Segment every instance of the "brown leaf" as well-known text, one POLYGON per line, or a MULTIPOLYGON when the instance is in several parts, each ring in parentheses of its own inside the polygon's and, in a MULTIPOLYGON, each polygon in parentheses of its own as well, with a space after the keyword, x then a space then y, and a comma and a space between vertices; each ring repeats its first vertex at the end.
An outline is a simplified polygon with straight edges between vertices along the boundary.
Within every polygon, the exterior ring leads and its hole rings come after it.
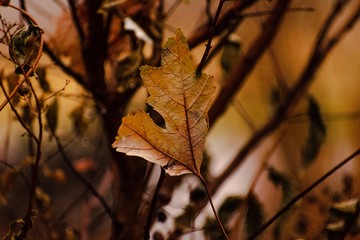
POLYGON ((93 159, 85 157, 86 158, 81 158, 76 160, 73 162, 73 166, 76 171, 80 173, 84 173, 88 171, 96 169, 96 164, 93 159))
POLYGON ((158 68, 149 66, 145 66, 141 67, 141 76, 150 95, 147 101, 164 118, 166 125, 165 129, 156 125, 147 113, 140 111, 124 117, 115 141, 112 146, 118 151, 130 155, 142 157, 149 161, 163 166, 169 175, 179 175, 187 173, 193 173, 200 176, 200 171, 206 134, 208 129, 208 119, 207 114, 215 88, 213 85, 213 77, 203 74, 198 78, 196 78, 196 67, 194 63, 185 38, 180 30, 177 30, 175 37, 169 39, 166 43, 162 55, 161 67, 158 68))

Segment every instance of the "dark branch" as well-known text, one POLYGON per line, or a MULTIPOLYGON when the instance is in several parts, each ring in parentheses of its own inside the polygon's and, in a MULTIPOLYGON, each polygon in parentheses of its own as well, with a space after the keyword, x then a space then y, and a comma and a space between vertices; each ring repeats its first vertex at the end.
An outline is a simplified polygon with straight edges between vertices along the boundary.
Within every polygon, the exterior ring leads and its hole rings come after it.
POLYGON ((211 26, 210 32, 204 53, 200 62, 197 68, 196 72, 196 76, 199 77, 201 74, 202 70, 204 66, 208 56, 210 52, 212 40, 215 32, 217 22, 224 4, 227 0, 220 0, 219 3, 214 19, 211 26))
POLYGON ((75 0, 68 0, 68 3, 70 7, 71 12, 71 16, 74 23, 80 39, 80 42, 83 42, 85 38, 85 36, 83 28, 80 22, 77 9, 76 2, 75 0))
MULTIPOLYGON (((219 188, 224 181, 226 179, 241 165, 251 151, 255 149, 263 140, 277 129, 292 110, 299 100, 306 92, 313 80, 313 76, 317 71, 335 45, 330 48, 325 48, 326 52, 323 51, 325 50, 317 45, 323 42, 327 34, 323 34, 324 31, 321 30, 317 40, 308 63, 299 79, 293 87, 287 93, 283 104, 269 121, 250 138, 248 142, 244 145, 235 158, 221 174, 211 185, 210 189, 212 194, 216 193, 219 188)), ((327 23, 331 17, 332 19, 337 13, 332 12, 328 17, 323 27, 329 30, 327 23)), ((360 6, 355 9, 354 13, 357 14, 360 8, 360 6)), ((353 23, 349 23, 344 26, 348 29, 348 25, 353 26, 353 23)), ((353 21, 357 20, 359 18, 351 18, 353 21)), ((331 38, 327 40, 331 42, 331 38)), ((326 44, 322 44, 323 46, 327 46, 326 44)), ((343 31, 341 28, 339 32, 343 31)), ((342 9, 338 9, 339 12, 342 9)))
MULTIPOLYGON (((237 93, 244 83, 247 77, 255 66, 255 65, 262 55, 266 50, 276 35, 286 11, 283 11, 278 14, 272 15, 265 21, 267 25, 263 29, 263 30, 250 47, 247 53, 241 58, 239 63, 234 67, 234 69, 226 80, 216 100, 211 108, 209 112, 209 117, 210 127, 225 111, 227 105, 230 101, 236 92, 237 93)), ((286 9, 290 3, 290 1, 278 1, 274 11, 286 9)))

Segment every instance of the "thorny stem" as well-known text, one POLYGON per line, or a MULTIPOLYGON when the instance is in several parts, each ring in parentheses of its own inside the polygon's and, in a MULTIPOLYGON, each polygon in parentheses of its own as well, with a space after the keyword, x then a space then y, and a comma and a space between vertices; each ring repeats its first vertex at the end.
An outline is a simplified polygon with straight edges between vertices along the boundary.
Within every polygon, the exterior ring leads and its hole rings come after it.
POLYGON ((287 204, 270 219, 263 225, 261 226, 259 230, 250 237, 249 236, 248 240, 253 240, 255 239, 262 233, 274 222, 292 207, 298 201, 301 199, 312 190, 342 167, 350 161, 360 154, 360 149, 359 149, 338 164, 321 177, 307 188, 296 196, 287 204))
POLYGON ((146 224, 144 228, 144 233, 143 240, 147 240, 150 239, 150 230, 153 219, 154 213, 156 208, 159 192, 166 176, 166 173, 164 169, 162 167, 161 169, 160 176, 152 198, 148 214, 146 224))
POLYGON ((211 44, 214 34, 216 28, 216 24, 218 20, 223 6, 226 1, 229 1, 227 0, 220 0, 219 3, 214 19, 211 27, 210 34, 207 41, 206 48, 203 55, 201 60, 197 68, 196 72, 196 76, 199 77, 201 74, 202 70, 204 66, 208 56, 210 52, 211 46, 212 48, 211 44))

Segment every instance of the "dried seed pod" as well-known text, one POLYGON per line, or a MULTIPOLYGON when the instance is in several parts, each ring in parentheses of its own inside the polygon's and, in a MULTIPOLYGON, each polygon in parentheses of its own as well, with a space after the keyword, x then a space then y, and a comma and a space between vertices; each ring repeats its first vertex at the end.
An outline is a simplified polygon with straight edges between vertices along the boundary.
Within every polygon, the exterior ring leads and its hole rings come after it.
MULTIPOLYGON (((39 52, 41 35, 39 34, 43 31, 38 26, 31 24, 30 25, 23 27, 19 29, 13 34, 11 38, 11 42, 9 48, 9 54, 12 60, 15 64, 16 70, 15 68, 15 73, 20 74, 25 74, 29 72, 36 59, 39 52)), ((32 70, 31 76, 34 74, 32 70)))

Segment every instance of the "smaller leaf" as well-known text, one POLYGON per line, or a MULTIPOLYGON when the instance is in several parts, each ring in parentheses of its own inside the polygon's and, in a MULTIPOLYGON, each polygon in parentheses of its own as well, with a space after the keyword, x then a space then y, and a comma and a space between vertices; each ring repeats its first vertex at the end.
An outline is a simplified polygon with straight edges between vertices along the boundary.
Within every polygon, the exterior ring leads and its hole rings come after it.
POLYGON ((207 196, 204 188, 199 186, 197 187, 190 192, 190 202, 193 203, 197 203, 204 200, 207 196))
POLYGON ((85 113, 85 107, 83 104, 79 104, 81 105, 77 107, 72 110, 70 114, 70 118, 72 121, 73 127, 76 134, 77 135, 83 136, 88 128, 89 124, 89 121, 84 117, 85 113))
POLYGON ((282 191, 282 205, 286 204, 287 202, 292 196, 294 192, 294 188, 293 184, 290 179, 290 177, 280 172, 274 168, 273 167, 269 167, 268 170, 268 176, 271 182, 273 182, 275 186, 280 186, 282 191))
POLYGON ((182 214, 177 217, 176 218, 175 220, 177 229, 187 229, 191 228, 197 209, 193 208, 195 207, 191 205, 187 205, 182 214))
POLYGON ((44 165, 42 168, 42 172, 44 175, 44 176, 57 182, 58 183, 62 183, 66 182, 67 178, 66 174, 65 173, 62 169, 58 168, 55 169, 55 170, 48 167, 49 166, 44 165))
POLYGON ((334 204, 330 209, 331 211, 340 216, 347 216, 356 214, 357 210, 358 212, 360 207, 360 202, 358 198, 352 198, 354 199, 350 199, 334 204))
POLYGON ((307 113, 310 121, 309 126, 308 132, 308 136, 305 144, 302 149, 301 153, 303 166, 307 167, 313 163, 319 153, 321 146, 325 140, 326 132, 326 128, 324 123, 320 112, 320 108, 316 100, 312 96, 309 99, 308 113, 307 113))
POLYGON ((51 197, 44 191, 39 187, 37 187, 36 190, 35 195, 37 199, 41 203, 41 207, 44 208, 48 209, 50 207, 52 200, 51 202, 51 197))
POLYGON ((8 202, 8 196, 10 192, 11 194, 11 189, 13 188, 18 177, 20 173, 21 172, 12 169, 4 172, 1 172, 0 177, 0 205, 6 205, 8 202))
POLYGON ((343 231, 345 226, 345 221, 343 220, 339 220, 339 221, 327 224, 325 228, 325 230, 333 237, 330 239, 338 239, 334 236, 339 235, 336 237, 339 237, 343 231))
POLYGON ((51 105, 48 108, 46 112, 47 125, 51 131, 52 132, 56 132, 57 127, 58 123, 58 107, 59 109, 58 101, 56 98, 51 105))
POLYGON ((203 229, 204 229, 204 233, 207 237, 207 239, 214 240, 224 240, 222 232, 219 230, 217 221, 213 218, 210 218, 208 217, 205 222, 203 229))
POLYGON ((246 214, 246 224, 247 236, 250 236, 254 234, 262 225, 264 221, 264 214, 263 207, 259 200, 257 196, 253 194, 250 194, 248 198, 248 208, 246 214))
POLYGON ((239 37, 237 35, 233 34, 232 34, 229 40, 226 41, 223 48, 223 52, 221 58, 221 64, 222 68, 225 72, 227 74, 231 71, 240 57, 242 52, 242 44, 239 37))
MULTIPOLYGON (((41 32, 42 32, 41 28, 35 25, 31 24, 28 26, 26 26, 19 29, 11 36, 11 40, 9 48, 9 54, 16 67, 15 74, 23 74, 29 72, 37 57, 39 53, 40 48, 41 32)), ((34 75, 33 71, 30 76, 34 75)))
POLYGON ((73 166, 76 171, 80 173, 84 173, 89 171, 92 170, 96 169, 96 164, 92 158, 85 157, 83 158, 78 159, 74 161, 73 162, 73 166))
POLYGON ((23 219, 17 219, 9 224, 9 228, 7 233, 6 236, 3 237, 2 240, 19 240, 23 239, 19 237, 23 230, 25 223, 23 219))
POLYGON ((38 70, 36 71, 39 83, 39 84, 41 88, 44 92, 49 92, 50 90, 50 86, 48 81, 46 77, 46 68, 44 67, 40 67, 36 69, 38 70))
POLYGON ((229 221, 232 217, 234 213, 236 213, 240 206, 244 203, 244 199, 240 197, 236 196, 230 196, 226 198, 220 207, 218 213, 219 211, 219 217, 222 222, 225 222, 229 221))
MULTIPOLYGON (((290 180, 289 176, 286 175, 280 172, 273 167, 270 166, 268 169, 268 176, 270 181, 276 186, 282 187, 281 188, 282 192, 281 205, 283 206, 287 203, 288 203, 294 194, 294 188, 293 184, 290 180)), ((277 221, 275 226, 274 227, 273 235, 275 239, 279 239, 280 230, 282 229, 283 225, 286 220, 287 216, 287 214, 285 214, 277 221)))

